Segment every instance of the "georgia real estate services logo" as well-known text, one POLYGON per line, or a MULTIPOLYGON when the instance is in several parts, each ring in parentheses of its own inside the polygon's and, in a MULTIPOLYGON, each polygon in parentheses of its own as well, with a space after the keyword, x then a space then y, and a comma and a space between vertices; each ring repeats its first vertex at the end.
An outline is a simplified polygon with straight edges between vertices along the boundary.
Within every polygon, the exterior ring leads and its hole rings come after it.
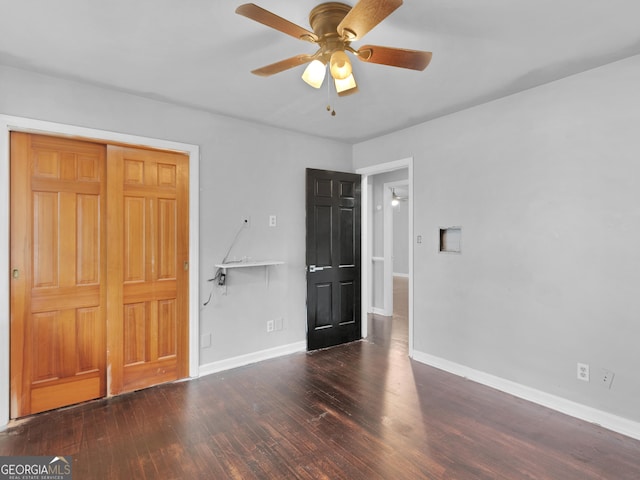
POLYGON ((14 456, 0 457, 0 480, 72 480, 72 461, 71 457, 59 456, 14 456))

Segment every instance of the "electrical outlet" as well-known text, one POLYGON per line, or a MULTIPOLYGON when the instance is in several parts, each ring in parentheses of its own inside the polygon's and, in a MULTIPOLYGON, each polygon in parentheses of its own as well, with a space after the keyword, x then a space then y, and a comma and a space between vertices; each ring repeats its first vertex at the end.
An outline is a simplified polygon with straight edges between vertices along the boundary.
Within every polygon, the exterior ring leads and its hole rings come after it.
POLYGON ((613 379, 615 375, 615 373, 606 369, 601 369, 600 374, 601 384, 606 388, 610 389, 612 384, 613 379))
POLYGON ((267 320, 267 333, 270 333, 274 331, 275 327, 274 322, 273 320, 269 320, 268 322, 267 320))
POLYGON ((582 381, 589 382, 589 365, 584 363, 577 363, 577 379, 582 381))
POLYGON ((269 218, 269 227, 276 227, 277 225, 277 216, 275 215, 270 215, 269 218))

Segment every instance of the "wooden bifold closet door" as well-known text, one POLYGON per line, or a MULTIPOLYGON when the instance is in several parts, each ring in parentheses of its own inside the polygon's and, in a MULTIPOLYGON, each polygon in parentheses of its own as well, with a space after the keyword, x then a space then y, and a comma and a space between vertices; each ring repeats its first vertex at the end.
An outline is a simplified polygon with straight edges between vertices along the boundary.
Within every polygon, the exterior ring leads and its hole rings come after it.
POLYGON ((188 286, 184 263, 188 258, 188 159, 182 154, 109 146, 91 142, 14 132, 11 136, 11 417, 15 418, 187 376, 188 286))

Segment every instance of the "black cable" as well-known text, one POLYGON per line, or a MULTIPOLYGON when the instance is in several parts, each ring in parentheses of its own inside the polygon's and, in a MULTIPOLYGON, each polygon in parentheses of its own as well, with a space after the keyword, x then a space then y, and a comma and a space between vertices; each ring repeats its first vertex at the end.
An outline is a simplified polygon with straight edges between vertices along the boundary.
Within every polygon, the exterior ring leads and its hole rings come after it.
MULTIPOLYGON (((231 252, 237 241, 239 236, 242 231, 248 224, 248 220, 244 219, 242 224, 240 228, 237 232, 229 248, 222 261, 222 264, 231 263, 238 263, 236 262, 228 262, 228 258, 231 252)), ((224 285, 225 280, 224 276, 223 269, 219 267, 216 271, 215 276, 207 280, 209 282, 215 282, 217 281, 219 285, 224 285)), ((207 300, 202 306, 207 306, 210 302, 212 298, 213 294, 214 287, 212 287, 209 296, 207 300)))

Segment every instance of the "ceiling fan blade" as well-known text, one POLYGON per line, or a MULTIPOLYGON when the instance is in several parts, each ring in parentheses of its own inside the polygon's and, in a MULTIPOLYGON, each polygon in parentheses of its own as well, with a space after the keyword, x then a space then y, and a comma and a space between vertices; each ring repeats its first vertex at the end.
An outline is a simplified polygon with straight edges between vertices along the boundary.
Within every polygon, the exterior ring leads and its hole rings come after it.
POLYGON ((403 4, 403 0, 360 0, 349 12, 337 27, 338 33, 350 41, 360 39, 394 11, 403 4))
POLYGON ((236 13, 298 39, 315 42, 319 39, 314 33, 268 11, 252 3, 240 5, 236 10, 236 13))
POLYGON ((420 51, 372 45, 364 45, 357 50, 357 57, 364 62, 373 63, 422 71, 427 67, 431 60, 432 56, 431 52, 420 51))
POLYGON ((250 73, 260 76, 270 76, 295 67, 312 61, 316 57, 313 55, 301 54, 254 70, 250 73))

